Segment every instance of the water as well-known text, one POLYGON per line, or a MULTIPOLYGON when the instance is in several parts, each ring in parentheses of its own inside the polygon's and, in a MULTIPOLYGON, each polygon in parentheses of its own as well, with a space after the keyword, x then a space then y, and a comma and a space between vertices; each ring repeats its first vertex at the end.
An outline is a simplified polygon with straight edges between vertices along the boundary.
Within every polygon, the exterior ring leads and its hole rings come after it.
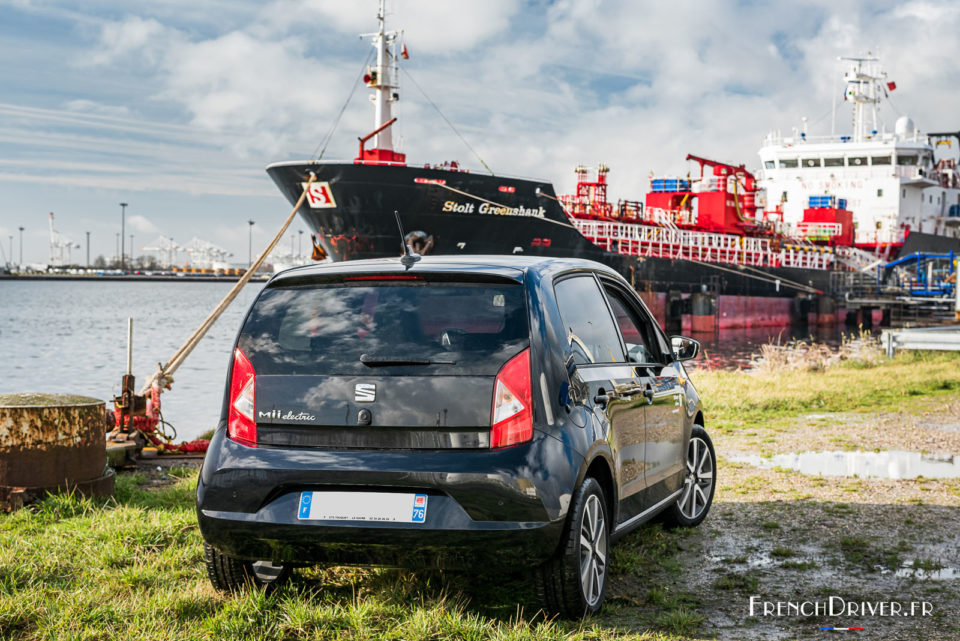
POLYGON ((824 327, 796 328, 763 327, 759 328, 721 330, 712 334, 692 334, 691 337, 701 342, 702 356, 687 365, 688 369, 728 369, 749 368, 753 357, 759 354, 761 346, 771 342, 785 345, 793 341, 815 342, 833 347, 840 346, 844 336, 853 334, 857 331, 841 324, 824 327))
MULTIPOLYGON (((0 393, 33 392, 84 394, 107 400, 118 393, 126 356, 126 317, 134 317, 134 370, 139 386, 155 371, 157 361, 167 361, 234 284, 225 282, 201 282, 45 281, 0 281, 0 393)), ((244 314, 263 283, 249 283, 175 375, 173 390, 163 395, 163 416, 178 429, 178 439, 190 439, 217 425, 231 346, 244 314)), ((774 328, 723 331, 715 335, 697 335, 704 348, 705 357, 693 364, 693 368, 746 368, 760 346, 772 340, 810 339, 810 331, 774 328)), ((816 341, 834 345, 840 344, 841 333, 838 328, 814 329, 816 341)))
POLYGON ((934 569, 913 568, 913 562, 906 561, 903 566, 895 571, 896 577, 921 579, 944 580, 952 580, 960 578, 960 569, 949 567, 941 567, 934 569))
POLYGON ((951 478, 960 477, 960 457, 951 455, 934 455, 894 450, 877 452, 849 451, 814 451, 775 455, 767 457, 748 454, 727 456, 733 462, 745 462, 760 468, 782 468, 796 470, 805 474, 815 475, 886 479, 937 478, 951 478))
MULTIPOLYGON (((134 317, 133 372, 137 378, 137 390, 155 372, 158 361, 167 361, 234 285, 226 282, 0 281, 0 393, 33 392, 81 394, 107 400, 118 394, 126 363, 126 317, 134 317)), ((216 426, 220 413, 231 347, 244 315, 263 283, 249 283, 175 374, 173 388, 163 395, 163 417, 176 427, 179 440, 189 440, 216 426)))

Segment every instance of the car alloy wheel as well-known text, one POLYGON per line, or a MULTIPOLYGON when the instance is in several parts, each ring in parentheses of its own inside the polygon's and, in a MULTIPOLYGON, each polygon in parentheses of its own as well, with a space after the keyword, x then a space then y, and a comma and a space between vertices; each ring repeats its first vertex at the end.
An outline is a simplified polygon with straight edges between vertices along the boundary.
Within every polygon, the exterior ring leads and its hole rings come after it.
POLYGON ((677 502, 678 508, 684 517, 692 521, 697 519, 708 507, 714 481, 714 462, 711 450, 702 438, 695 436, 690 439, 686 463, 686 475, 684 481, 683 492, 677 502))
POLYGON ((588 606, 593 607, 597 604, 601 597, 607 565, 606 560, 607 556, 606 525, 600 499, 595 493, 588 497, 583 511, 580 528, 580 575, 584 598, 588 606))

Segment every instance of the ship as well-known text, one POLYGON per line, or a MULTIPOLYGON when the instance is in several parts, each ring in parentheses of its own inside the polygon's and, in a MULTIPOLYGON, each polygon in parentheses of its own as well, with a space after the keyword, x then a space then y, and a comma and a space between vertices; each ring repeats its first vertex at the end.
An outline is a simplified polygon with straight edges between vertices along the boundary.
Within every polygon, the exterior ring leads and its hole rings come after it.
MULTIPOLYGON (((825 164, 830 143, 778 137, 760 150, 766 172, 760 178, 741 166, 688 155, 700 167, 698 176, 651 178, 651 189, 643 201, 607 200, 609 167, 598 165, 592 177, 586 167, 578 166, 576 193, 559 196, 550 181, 471 171, 455 163, 412 165, 394 146, 390 127, 398 120, 392 110, 398 98, 398 63, 407 55, 401 31, 386 30, 384 0, 379 1, 378 32, 370 35, 377 59, 362 79, 371 91, 375 114, 374 130, 359 139, 358 155, 351 163, 313 160, 272 163, 266 170, 292 205, 307 191, 299 213, 313 233, 315 258, 336 261, 395 256, 400 242, 397 214, 406 233, 402 241, 420 254, 521 254, 592 259, 614 268, 634 286, 664 327, 701 331, 738 327, 785 326, 797 323, 832 324, 850 319, 836 295, 875 280, 875 268, 903 245, 902 236, 866 236, 850 209, 863 204, 860 192, 842 198, 846 185, 838 167, 825 164), (810 193, 800 193, 792 183, 788 157, 813 158, 814 154, 798 154, 798 146, 820 144, 821 172, 809 171, 810 193), (784 195, 770 208, 764 195, 782 188, 784 195)), ((834 143, 856 150, 856 157, 877 157, 867 146, 892 144, 891 163, 907 156, 896 152, 901 148, 917 149, 917 167, 924 168, 921 193, 944 175, 926 161, 930 145, 909 127, 894 143, 883 132, 834 143)), ((868 325, 880 320, 877 310, 864 310, 854 320, 868 325)), ((907 172, 899 177, 905 184, 918 178, 907 172)))

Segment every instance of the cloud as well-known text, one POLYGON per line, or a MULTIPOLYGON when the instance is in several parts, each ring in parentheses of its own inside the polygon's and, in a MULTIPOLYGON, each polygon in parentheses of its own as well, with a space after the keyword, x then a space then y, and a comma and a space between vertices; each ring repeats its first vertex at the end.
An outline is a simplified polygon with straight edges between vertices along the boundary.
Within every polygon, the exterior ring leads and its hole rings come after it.
POLYGON ((288 38, 275 41, 260 40, 244 32, 235 31, 213 39, 181 45, 167 52, 162 64, 164 72, 163 87, 156 97, 178 103, 190 114, 192 125, 211 131, 233 130, 244 132, 243 140, 234 141, 234 150, 243 154, 251 150, 278 154, 291 139, 285 135, 293 124, 298 130, 304 125, 315 134, 324 127, 335 103, 333 92, 349 82, 348 77, 306 56, 304 42, 297 38, 288 38))
POLYGON ((153 65, 173 42, 181 39, 175 30, 165 26, 155 19, 136 16, 129 16, 119 21, 107 21, 102 24, 98 46, 84 58, 77 61, 81 64, 100 66, 118 62, 142 65, 153 65))
MULTIPOLYGON (((960 4, 932 1, 800 0, 790 3, 617 0, 545 0, 523 3, 500 0, 394 0, 388 3, 388 28, 402 28, 412 57, 402 65, 496 172, 552 179, 561 193, 573 190, 575 164, 611 164, 611 196, 642 200, 649 172, 685 174, 687 152, 757 167, 757 151, 767 131, 793 128, 808 116, 812 135, 829 132, 831 108, 840 93, 838 56, 878 51, 897 87, 883 113, 889 128, 899 114, 909 113, 925 131, 956 129, 949 106, 959 102, 960 4)), ((373 115, 365 87, 355 84, 370 46, 356 34, 376 30, 376 0, 171 1, 137 6, 115 0, 94 0, 79 11, 68 0, 48 0, 30 7, 31 20, 74 25, 74 33, 57 41, 74 65, 42 70, 58 91, 28 86, 36 70, 0 69, 8 104, 0 104, 0 141, 6 147, 0 175, 6 193, 21 185, 25 203, 34 198, 38 184, 63 186, 73 194, 123 190, 182 195, 183 202, 237 196, 231 203, 274 203, 279 211, 287 207, 263 173, 266 162, 309 156, 328 133, 352 87, 357 93, 332 139, 326 158, 353 158, 357 137, 372 129, 373 115)), ((394 134, 412 164, 457 159, 478 170, 480 165, 403 73, 394 134)), ((231 228, 228 249, 245 257, 247 232, 233 208, 215 218, 186 220, 175 205, 164 216, 140 209, 160 226, 189 223, 211 238, 216 227, 231 228)), ((838 131, 849 129, 849 107, 841 103, 837 110, 838 131)), ((239 217, 262 216, 252 206, 239 217)))
POLYGON ((161 230, 143 215, 136 214, 127 217, 127 224, 136 231, 142 233, 159 233, 161 230))
POLYGON ((63 106, 68 111, 92 113, 109 116, 125 116, 129 115, 130 111, 127 106, 119 105, 109 105, 86 99, 74 99, 64 103, 63 106))

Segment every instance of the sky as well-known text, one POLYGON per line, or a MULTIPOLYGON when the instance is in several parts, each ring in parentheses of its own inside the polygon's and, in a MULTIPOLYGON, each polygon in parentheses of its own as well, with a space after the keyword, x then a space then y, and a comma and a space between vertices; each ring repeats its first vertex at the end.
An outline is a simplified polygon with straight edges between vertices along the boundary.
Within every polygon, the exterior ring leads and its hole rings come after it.
MULTIPOLYGON (((404 62, 394 135, 412 163, 457 160, 475 170, 483 166, 410 81, 411 76, 495 173, 551 179, 560 193, 573 191, 575 165, 610 165, 611 198, 642 200, 651 173, 685 175, 687 152, 756 168, 762 137, 774 130, 789 131, 807 117, 810 133, 829 133, 832 107, 841 94, 839 56, 878 54, 897 88, 881 111, 889 130, 899 115, 910 114, 922 131, 956 130, 960 91, 960 2, 849 0, 736 1, 556 0, 388 0, 388 28, 403 29, 410 59, 404 62)), ((57 231, 84 246, 72 256, 85 262, 85 233, 90 231, 91 255, 115 256, 122 202, 126 202, 126 235, 134 234, 135 254, 164 235, 183 245, 196 236, 229 250, 237 264, 246 264, 251 219, 254 248, 266 245, 290 209, 263 169, 269 162, 315 158, 351 92, 356 89, 326 147, 324 159, 353 159, 358 137, 373 129, 373 109, 359 80, 371 45, 358 34, 376 30, 376 0, 166 0, 154 2, 108 0, 0 0, 0 262, 19 259, 19 227, 23 226, 23 261, 46 264, 49 258, 48 212, 54 212, 57 231)), ((842 103, 837 109, 837 132, 850 129, 850 110, 842 103)), ((298 219, 291 233, 307 229, 298 219)))

